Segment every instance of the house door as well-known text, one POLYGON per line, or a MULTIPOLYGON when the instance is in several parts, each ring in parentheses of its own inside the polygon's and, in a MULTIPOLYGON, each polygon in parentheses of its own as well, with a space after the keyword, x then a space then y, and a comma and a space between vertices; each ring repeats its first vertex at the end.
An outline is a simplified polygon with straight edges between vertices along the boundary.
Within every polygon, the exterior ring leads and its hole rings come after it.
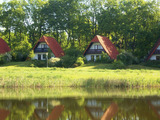
POLYGON ((38 54, 38 60, 41 60, 41 54, 38 54))

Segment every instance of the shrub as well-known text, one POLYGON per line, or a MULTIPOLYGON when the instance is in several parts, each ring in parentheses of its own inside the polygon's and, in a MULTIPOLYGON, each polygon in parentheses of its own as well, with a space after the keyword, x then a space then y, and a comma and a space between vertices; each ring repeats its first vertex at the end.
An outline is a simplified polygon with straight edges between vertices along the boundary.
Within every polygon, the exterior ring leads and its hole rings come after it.
POLYGON ((101 59, 96 60, 96 62, 101 63, 112 63, 113 62, 112 58, 111 60, 107 53, 102 52, 101 57, 101 59))
POLYGON ((112 65, 113 65, 113 69, 122 69, 126 68, 126 67, 123 62, 119 60, 117 61, 115 60, 112 65))
POLYGON ((56 67, 57 62, 60 62, 61 61, 60 58, 50 58, 48 61, 49 66, 52 67, 56 67))
POLYGON ((10 53, 4 53, 6 54, 1 54, 0 57, 0 64, 5 64, 3 63, 10 62, 12 59, 12 55, 11 57, 10 53))
POLYGON ((76 64, 78 64, 74 67, 76 67, 77 65, 80 66, 84 64, 84 61, 82 57, 78 57, 75 63, 76 64))
POLYGON ((15 61, 25 61, 29 54, 32 47, 31 42, 30 44, 27 37, 23 37, 25 38, 17 44, 14 48, 14 50, 13 48, 11 53, 13 57, 14 62, 15 61))
POLYGON ((34 66, 39 67, 46 67, 47 65, 47 61, 45 60, 32 60, 32 61, 34 65, 34 66))
POLYGON ((33 59, 35 56, 34 52, 35 51, 31 50, 28 56, 28 58, 33 59))
POLYGON ((61 58, 63 67, 68 67, 66 68, 71 67, 72 67, 76 60, 76 58, 72 56, 66 55, 62 57, 61 58))
POLYGON ((127 51, 121 53, 117 56, 117 60, 123 61, 122 62, 126 65, 137 64, 138 63, 138 59, 134 56, 133 55, 131 52, 125 52, 127 51))
POLYGON ((74 48, 70 48, 65 51, 65 54, 69 56, 76 57, 80 56, 81 54, 80 50, 76 49, 78 48, 72 47, 74 48))
POLYGON ((149 60, 143 63, 142 64, 142 65, 151 67, 155 67, 160 68, 160 61, 154 60, 149 60))

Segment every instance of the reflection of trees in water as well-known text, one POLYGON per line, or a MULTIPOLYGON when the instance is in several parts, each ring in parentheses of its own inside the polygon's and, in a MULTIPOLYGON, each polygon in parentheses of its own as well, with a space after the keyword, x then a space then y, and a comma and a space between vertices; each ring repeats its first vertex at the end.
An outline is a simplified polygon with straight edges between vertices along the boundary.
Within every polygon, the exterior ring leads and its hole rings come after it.
POLYGON ((83 98, 73 98, 75 99, 71 98, 66 98, 64 99, 60 99, 60 102, 63 106, 64 104, 64 110, 61 117, 59 117, 63 120, 67 120, 65 119, 72 120, 88 120, 89 118, 89 117, 86 112, 84 108, 85 104, 85 99, 83 98))
POLYGON ((119 110, 117 116, 115 116, 116 118, 121 119, 133 119, 137 120, 135 119, 144 120, 157 120, 157 117, 153 111, 150 107, 147 100, 143 99, 124 99, 124 100, 119 102, 117 101, 119 108, 119 110))
POLYGON ((9 110, 10 112, 8 119, 16 120, 23 119, 33 120, 36 119, 35 115, 35 111, 37 111, 41 109, 45 110, 46 117, 42 119, 45 119, 51 115, 57 106, 64 106, 60 114, 59 119, 66 120, 66 119, 71 120, 85 120, 92 119, 90 115, 89 114, 94 112, 95 115, 99 115, 97 119, 99 119, 106 114, 108 109, 112 107, 113 103, 115 103, 118 107, 118 114, 115 110, 114 117, 115 120, 128 119, 152 120, 156 120, 158 119, 156 115, 152 109, 151 108, 148 101, 152 101, 151 100, 139 99, 129 99, 123 98, 125 99, 99 98, 85 98, 81 97, 83 98, 72 98, 52 99, 44 99, 30 100, 26 100, 20 101, 16 100, 10 101, 12 100, 1 100, 0 103, 0 109, 9 110), (87 107, 88 111, 86 109, 87 107))
POLYGON ((16 120, 24 120, 31 117, 34 111, 34 107, 35 108, 30 101, 18 101, 15 100, 11 101, 0 101, 0 109, 8 110, 9 112, 9 114, 7 118, 7 119, 11 120, 9 119, 16 120))

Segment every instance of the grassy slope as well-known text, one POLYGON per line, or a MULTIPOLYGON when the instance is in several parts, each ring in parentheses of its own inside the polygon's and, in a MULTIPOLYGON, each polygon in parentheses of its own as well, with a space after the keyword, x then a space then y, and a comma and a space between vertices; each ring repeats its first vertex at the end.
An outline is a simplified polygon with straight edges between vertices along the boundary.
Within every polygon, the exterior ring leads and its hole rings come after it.
POLYGON ((40 86, 38 87, 47 86, 90 86, 94 87, 94 86, 98 87, 107 86, 118 86, 122 87, 127 86, 131 87, 134 86, 160 86, 160 78, 159 73, 160 73, 159 69, 141 66, 139 65, 134 65, 130 66, 126 69, 120 70, 121 69, 113 70, 109 68, 111 68, 109 64, 88 64, 81 67, 73 68, 34 68, 28 66, 30 66, 30 62, 11 62, 0 67, 0 86, 40 86))

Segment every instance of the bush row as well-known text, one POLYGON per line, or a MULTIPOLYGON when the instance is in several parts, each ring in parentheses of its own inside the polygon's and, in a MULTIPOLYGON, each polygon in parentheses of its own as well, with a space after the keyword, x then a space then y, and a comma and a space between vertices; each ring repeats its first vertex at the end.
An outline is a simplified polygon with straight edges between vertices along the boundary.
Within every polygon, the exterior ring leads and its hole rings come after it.
POLYGON ((12 55, 11 57, 10 53, 6 53, 4 54, 0 54, 0 64, 3 64, 12 60, 12 55))

